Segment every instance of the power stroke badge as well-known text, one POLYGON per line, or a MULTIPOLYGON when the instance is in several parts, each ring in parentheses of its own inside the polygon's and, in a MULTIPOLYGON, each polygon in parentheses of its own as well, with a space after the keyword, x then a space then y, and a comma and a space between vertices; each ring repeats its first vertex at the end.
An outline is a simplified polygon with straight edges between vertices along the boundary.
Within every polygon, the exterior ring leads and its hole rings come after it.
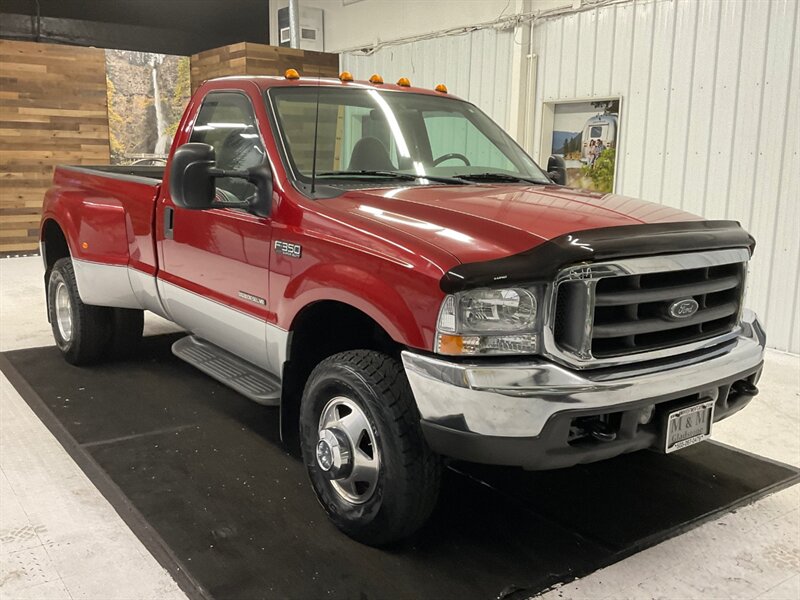
POLYGON ((302 247, 300 244, 296 244, 284 241, 276 240, 274 243, 274 247, 276 254, 283 255, 292 258, 300 258, 302 253, 302 247))
POLYGON ((239 291, 238 294, 239 297, 245 300, 256 303, 263 306, 266 306, 266 301, 265 299, 248 293, 243 291, 239 291))

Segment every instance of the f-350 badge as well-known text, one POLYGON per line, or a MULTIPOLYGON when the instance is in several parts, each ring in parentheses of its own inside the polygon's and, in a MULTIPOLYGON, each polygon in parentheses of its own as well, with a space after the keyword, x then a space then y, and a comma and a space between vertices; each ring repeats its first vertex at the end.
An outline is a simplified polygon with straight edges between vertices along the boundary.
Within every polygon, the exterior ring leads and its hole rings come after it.
POLYGON ((296 244, 284 241, 276 240, 274 243, 274 247, 276 254, 283 255, 292 258, 300 258, 302 253, 302 247, 300 244, 296 244))

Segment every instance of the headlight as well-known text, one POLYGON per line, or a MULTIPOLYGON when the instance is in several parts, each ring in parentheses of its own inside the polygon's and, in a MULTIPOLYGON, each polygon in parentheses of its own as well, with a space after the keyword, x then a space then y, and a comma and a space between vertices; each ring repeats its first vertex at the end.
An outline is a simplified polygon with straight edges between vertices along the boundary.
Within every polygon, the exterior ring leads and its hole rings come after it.
POLYGON ((524 288, 506 288, 502 289, 480 289, 447 296, 442 305, 437 326, 436 346, 435 351, 442 354, 459 355, 503 354, 528 354, 538 352, 538 340, 537 299, 535 290, 524 288))

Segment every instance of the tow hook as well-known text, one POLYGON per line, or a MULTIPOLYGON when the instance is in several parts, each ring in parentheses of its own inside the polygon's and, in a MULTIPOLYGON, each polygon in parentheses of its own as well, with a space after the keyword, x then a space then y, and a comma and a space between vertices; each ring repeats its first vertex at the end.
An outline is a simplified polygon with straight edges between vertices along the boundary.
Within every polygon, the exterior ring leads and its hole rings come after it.
POLYGON ((753 384, 746 380, 740 380, 733 383, 732 387, 734 392, 738 395, 747 396, 756 396, 759 392, 758 388, 753 384))
POLYGON ((615 440, 618 434, 610 428, 606 422, 599 420, 592 420, 584 423, 585 430, 589 432, 593 438, 601 442, 610 442, 615 440))

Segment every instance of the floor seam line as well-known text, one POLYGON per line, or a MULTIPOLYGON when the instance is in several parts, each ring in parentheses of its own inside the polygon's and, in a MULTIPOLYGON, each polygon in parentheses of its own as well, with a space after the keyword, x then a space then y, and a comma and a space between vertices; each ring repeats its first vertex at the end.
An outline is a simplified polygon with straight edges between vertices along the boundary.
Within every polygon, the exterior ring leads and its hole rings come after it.
POLYGON ((145 437, 181 431, 198 426, 198 424, 194 423, 175 427, 167 428, 140 433, 94 441, 90 442, 80 443, 80 447, 85 448, 90 448, 127 441, 140 439, 145 437))

